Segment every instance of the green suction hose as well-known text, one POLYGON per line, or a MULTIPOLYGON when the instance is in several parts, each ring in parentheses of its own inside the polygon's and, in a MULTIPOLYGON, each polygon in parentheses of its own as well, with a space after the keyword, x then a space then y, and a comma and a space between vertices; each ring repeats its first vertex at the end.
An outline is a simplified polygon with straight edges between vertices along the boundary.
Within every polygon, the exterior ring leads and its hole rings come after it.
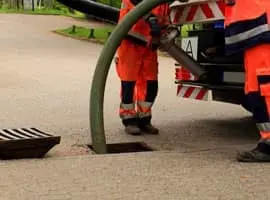
POLYGON ((171 2, 173 0, 144 0, 139 4, 131 11, 124 17, 111 34, 103 48, 97 63, 92 83, 91 91, 90 104, 90 126, 92 142, 92 146, 94 151, 99 154, 103 154, 107 153, 107 149, 104 125, 103 111, 104 97, 105 86, 108 73, 110 66, 116 51, 122 40, 128 33, 131 28, 138 20, 149 12, 154 8, 159 5, 163 3, 171 2))

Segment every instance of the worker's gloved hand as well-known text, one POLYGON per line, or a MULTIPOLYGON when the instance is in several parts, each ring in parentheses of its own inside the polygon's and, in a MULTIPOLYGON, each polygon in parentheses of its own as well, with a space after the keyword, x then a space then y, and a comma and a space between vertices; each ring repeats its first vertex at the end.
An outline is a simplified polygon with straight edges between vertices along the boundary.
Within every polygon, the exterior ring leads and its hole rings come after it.
POLYGON ((224 1, 227 6, 231 6, 235 5, 236 1, 237 0, 224 0, 224 1))
POLYGON ((138 4, 143 0, 131 0, 131 3, 136 6, 138 4))
POLYGON ((162 32, 162 28, 160 24, 158 23, 158 19, 155 17, 151 17, 147 20, 150 27, 150 35, 153 37, 160 37, 162 32))
POLYGON ((159 24, 162 24, 162 29, 164 27, 165 28, 171 24, 170 17, 168 16, 157 16, 157 20, 159 24))
POLYGON ((160 38, 158 37, 153 37, 148 41, 147 46, 147 47, 153 51, 157 50, 160 45, 160 38))

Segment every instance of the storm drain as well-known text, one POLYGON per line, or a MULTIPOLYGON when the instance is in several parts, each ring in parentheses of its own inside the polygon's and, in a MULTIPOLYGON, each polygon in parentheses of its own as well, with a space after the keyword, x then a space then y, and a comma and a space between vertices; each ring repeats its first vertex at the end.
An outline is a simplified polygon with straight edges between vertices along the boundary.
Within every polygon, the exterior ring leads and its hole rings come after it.
MULTIPOLYGON (((143 142, 130 142, 128 143, 117 143, 107 144, 107 153, 110 154, 127 153, 143 152, 150 151, 156 151, 145 143, 143 142)), ((96 153, 92 145, 87 146, 94 152, 96 153)))
POLYGON ((39 158, 44 156, 51 148, 60 143, 61 136, 54 136, 36 128, 21 128, 17 129, 4 129, 0 130, 0 159, 10 159, 31 158, 39 158))

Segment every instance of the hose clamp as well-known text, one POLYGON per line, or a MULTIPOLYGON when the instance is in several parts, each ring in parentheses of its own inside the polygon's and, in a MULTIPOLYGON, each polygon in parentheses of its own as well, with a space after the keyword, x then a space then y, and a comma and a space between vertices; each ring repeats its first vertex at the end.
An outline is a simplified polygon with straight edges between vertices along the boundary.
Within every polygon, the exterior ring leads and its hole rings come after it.
POLYGON ((173 43, 174 44, 175 44, 175 40, 178 36, 179 38, 180 33, 178 29, 176 28, 178 27, 173 26, 169 26, 165 32, 166 33, 163 33, 160 39, 160 49, 163 51, 167 51, 173 43))

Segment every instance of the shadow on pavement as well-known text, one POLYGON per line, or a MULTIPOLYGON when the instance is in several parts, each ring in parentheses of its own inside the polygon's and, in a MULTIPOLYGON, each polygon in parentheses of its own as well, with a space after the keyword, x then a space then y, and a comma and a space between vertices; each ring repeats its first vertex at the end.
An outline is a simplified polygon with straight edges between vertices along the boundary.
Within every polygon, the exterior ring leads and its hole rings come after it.
POLYGON ((145 138, 147 142, 154 145, 158 145, 160 150, 175 150, 183 152, 187 152, 197 150, 205 150, 210 149, 225 148, 229 146, 243 146, 253 144, 259 139, 259 134, 255 124, 251 117, 246 117, 242 118, 237 118, 219 119, 213 118, 196 120, 192 121, 180 121, 182 120, 174 121, 176 120, 161 124, 159 127, 161 132, 159 136, 146 136, 145 138))

